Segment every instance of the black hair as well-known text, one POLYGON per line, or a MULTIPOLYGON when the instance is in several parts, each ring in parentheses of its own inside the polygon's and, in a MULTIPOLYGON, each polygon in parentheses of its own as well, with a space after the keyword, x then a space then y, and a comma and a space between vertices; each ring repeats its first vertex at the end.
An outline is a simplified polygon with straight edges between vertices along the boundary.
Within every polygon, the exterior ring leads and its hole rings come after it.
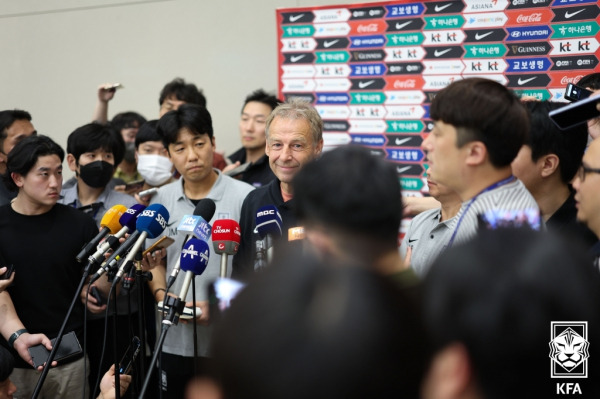
POLYGON ((324 153, 321 157, 305 165, 295 176, 292 182, 296 213, 298 218, 308 223, 317 223, 342 230, 354 236, 362 236, 370 242, 374 241, 391 248, 396 248, 402 213, 400 183, 394 166, 380 157, 373 156, 367 148, 353 145, 345 145, 324 153))
POLYGON ((561 178, 564 184, 569 184, 575 175, 579 167, 587 145, 588 135, 587 125, 582 124, 563 130, 559 129, 549 118, 549 112, 560 108, 567 104, 545 101, 528 101, 524 103, 530 112, 531 124, 531 128, 529 138, 526 144, 530 146, 532 161, 536 161, 544 155, 553 154, 557 155, 559 159, 559 170, 561 178))
POLYGON ((141 128, 139 127, 147 121, 141 114, 134 112, 129 111, 129 112, 120 113, 114 116, 110 123, 117 132, 121 132, 121 130, 128 128, 141 128))
POLYGON ((190 104, 194 104, 206 107, 207 102, 202 90, 198 89, 197 86, 191 83, 186 83, 184 79, 180 78, 176 78, 165 85, 160 93, 159 100, 159 105, 162 105, 164 101, 173 96, 178 100, 190 104))
POLYGON ((509 166, 517 155, 521 147, 526 141, 529 130, 529 123, 528 112, 517 96, 511 91, 499 83, 489 79, 481 78, 467 78, 467 79, 455 81, 437 93, 431 104, 430 113, 432 119, 453 125, 457 130, 457 144, 459 148, 472 141, 481 141, 485 145, 492 165, 499 168, 509 166))
POLYGON ((185 128, 189 130, 195 135, 200 135, 207 134, 212 141, 213 135, 213 129, 211 116, 207 109, 201 106, 192 104, 184 104, 176 110, 169 111, 158 120, 157 131, 161 138, 166 149, 168 149, 169 145, 176 142, 181 129, 185 128))
POLYGON ((95 123, 89 123, 74 130, 69 136, 67 142, 67 153, 72 154, 75 158, 77 163, 79 163, 79 159, 82 154, 102 149, 113 154, 115 167, 120 164, 123 159, 125 152, 125 144, 121 134, 115 130, 112 126, 95 123))
POLYGON ((296 256, 281 264, 274 264, 264 274, 260 274, 240 292, 215 328, 212 344, 217 379, 223 388, 225 398, 297 399, 304 398, 348 399, 374 397, 417 397, 428 358, 428 348, 421 320, 413 304, 391 281, 364 268, 347 265, 343 267, 329 267, 302 256, 296 256))
POLYGON ((242 112, 246 105, 250 102, 258 102, 270 106, 271 110, 275 109, 278 105, 282 103, 275 95, 269 94, 262 89, 258 89, 253 92, 246 97, 244 104, 242 108, 242 112))
POLYGON ((136 136, 135 141, 135 145, 136 149, 140 147, 138 146, 148 141, 162 141, 162 137, 157 132, 158 119, 148 121, 141 125, 136 136))
MULTIPOLYGON (((553 321, 583 320, 589 323, 589 342, 600 341, 600 302, 599 277, 584 249, 553 234, 536 232, 529 229, 505 229, 483 231, 472 241, 451 248, 436 260, 425 279, 423 299, 424 317, 437 351, 455 343, 462 343, 466 348, 475 379, 475 384, 482 392, 482 397, 490 399, 512 397, 550 397, 556 393, 555 385, 550 379, 549 343, 551 339, 550 328, 553 321), (545 395, 547 389, 552 395, 545 395)), ((592 397, 598 397, 598 391, 592 394, 590 386, 582 389, 592 397)), ((598 359, 600 353, 596 350, 589 359, 598 359)))
POLYGON ((27 111, 14 109, 16 110, 8 110, 0 111, 0 144, 7 136, 7 130, 15 121, 20 120, 24 120, 31 121, 32 119, 31 115, 27 111))
POLYGON ((64 161, 65 154, 63 149, 49 137, 42 135, 35 135, 25 138, 15 145, 8 155, 6 166, 6 172, 3 178, 7 188, 12 191, 18 191, 18 187, 14 182, 11 176, 12 173, 16 173, 22 176, 26 176, 35 165, 40 157, 50 155, 56 155, 60 158, 61 162, 64 161))
POLYGON ((585 88, 589 88, 593 90, 599 90, 600 88, 600 73, 592 73, 587 75, 580 79, 577 83, 578 86, 585 88))

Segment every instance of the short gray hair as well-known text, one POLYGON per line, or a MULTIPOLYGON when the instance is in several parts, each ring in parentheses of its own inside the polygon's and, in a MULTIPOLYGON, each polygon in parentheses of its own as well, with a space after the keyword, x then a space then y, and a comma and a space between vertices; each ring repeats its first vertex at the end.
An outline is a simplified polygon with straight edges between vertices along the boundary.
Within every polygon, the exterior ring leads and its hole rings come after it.
POLYGON ((320 116, 313 106, 309 102, 298 97, 291 97, 286 102, 282 103, 275 108, 268 117, 266 121, 266 127, 265 132, 267 140, 269 139, 269 134, 270 126, 275 117, 279 116, 280 118, 291 119, 305 119, 309 124, 313 140, 313 145, 315 146, 322 140, 323 122, 320 116))

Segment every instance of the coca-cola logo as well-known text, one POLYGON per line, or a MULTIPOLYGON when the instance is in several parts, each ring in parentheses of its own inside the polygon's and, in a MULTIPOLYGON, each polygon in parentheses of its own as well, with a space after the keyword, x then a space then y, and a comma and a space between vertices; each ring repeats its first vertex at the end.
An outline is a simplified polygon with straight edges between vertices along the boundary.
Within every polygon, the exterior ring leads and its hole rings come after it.
POLYGON ((562 85, 566 85, 569 83, 575 84, 584 76, 582 75, 578 75, 574 77, 563 76, 561 79, 561 83, 562 85))
POLYGON ((541 22, 542 20, 542 14, 540 13, 533 13, 529 15, 525 15, 521 14, 517 17, 517 23, 530 23, 541 22))
POLYGON ((364 25, 359 25, 357 29, 357 32, 360 33, 370 33, 377 32, 378 30, 378 25, 374 23, 370 23, 372 24, 364 25))
POLYGON ((399 81, 395 81, 394 84, 394 88, 415 88, 416 86, 416 80, 414 79, 406 79, 408 80, 399 81))

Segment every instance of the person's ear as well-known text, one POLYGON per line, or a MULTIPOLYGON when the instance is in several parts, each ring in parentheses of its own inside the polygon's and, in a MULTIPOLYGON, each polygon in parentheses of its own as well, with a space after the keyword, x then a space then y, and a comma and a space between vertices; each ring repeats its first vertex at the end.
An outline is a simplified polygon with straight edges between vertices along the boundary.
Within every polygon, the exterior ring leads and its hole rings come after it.
POLYGON ((488 156, 487 147, 480 141, 473 141, 465 144, 467 154, 466 155, 467 165, 473 166, 480 165, 484 163, 488 156))
POLYGON ((559 168, 560 160, 556 154, 548 154, 540 158, 542 159, 537 161, 542 163, 540 164, 541 168, 541 177, 547 177, 555 173, 558 168, 559 168))
POLYGON ((77 161, 74 156, 74 155, 69 153, 66 158, 68 166, 71 171, 76 172, 78 165, 77 161))

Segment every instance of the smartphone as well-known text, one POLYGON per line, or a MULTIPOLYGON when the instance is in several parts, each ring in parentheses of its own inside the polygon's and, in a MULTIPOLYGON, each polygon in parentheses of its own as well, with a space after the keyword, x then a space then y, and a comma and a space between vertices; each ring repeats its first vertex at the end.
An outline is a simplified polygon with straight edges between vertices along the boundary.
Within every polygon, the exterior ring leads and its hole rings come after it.
POLYGON ((11 278, 12 274, 14 271, 14 265, 12 264, 10 265, 6 265, 7 269, 1 276, 0 274, 0 280, 6 280, 11 278))
POLYGON ((127 191, 135 189, 140 189, 143 187, 145 180, 138 180, 126 184, 125 186, 125 190, 127 191))
POLYGON ((600 96, 596 96, 592 97, 589 97, 579 101, 574 102, 558 109, 548 112, 551 119, 560 129, 565 130, 577 125, 584 123, 591 119, 597 118, 600 114, 597 108, 597 103, 600 102, 600 96))
POLYGON ((533 208, 528 209, 518 210, 505 210, 497 209, 489 210, 477 215, 478 219, 478 226, 480 230, 493 230, 501 228, 521 228, 532 229, 538 231, 541 229, 541 216, 539 210, 533 208))
POLYGON ((120 83, 115 83, 113 84, 108 84, 103 87, 104 90, 111 91, 117 91, 115 90, 125 87, 120 83))
POLYGON ((161 236, 158 240, 154 242, 151 246, 144 250, 142 254, 145 257, 147 254, 159 249, 166 248, 171 245, 174 241, 174 239, 170 237, 166 236, 161 236))
POLYGON ((220 277, 209 285, 209 307, 211 318, 216 321, 220 319, 225 311, 230 307, 232 302, 245 286, 245 283, 233 279, 220 277))
POLYGON ((570 101, 577 101, 582 100, 589 97, 593 92, 584 88, 568 82, 565 93, 565 98, 570 101))
POLYGON ((96 286, 92 286, 90 290, 90 294, 98 301, 97 306, 101 306, 105 304, 106 302, 106 300, 102 295, 96 286))
MULTIPOLYGON (((63 336, 59 347, 55 355, 54 361, 60 362, 60 361, 77 355, 82 354, 82 349, 75 333, 72 331, 63 336)), ((39 344, 28 348, 29 353, 32 358, 34 365, 36 369, 47 361, 50 352, 43 344, 39 344)), ((56 338, 51 340, 52 345, 54 346, 56 338)))
POLYGON ((139 353, 141 348, 141 344, 140 339, 136 336, 134 336, 128 348, 119 363, 119 374, 129 374, 137 357, 139 353))
POLYGON ((146 190, 138 192, 139 197, 153 196, 153 195, 157 193, 158 189, 157 187, 153 187, 146 190))
POLYGON ((243 164, 235 168, 224 173, 225 174, 232 177, 240 174, 246 171, 250 165, 252 163, 248 162, 243 164))

